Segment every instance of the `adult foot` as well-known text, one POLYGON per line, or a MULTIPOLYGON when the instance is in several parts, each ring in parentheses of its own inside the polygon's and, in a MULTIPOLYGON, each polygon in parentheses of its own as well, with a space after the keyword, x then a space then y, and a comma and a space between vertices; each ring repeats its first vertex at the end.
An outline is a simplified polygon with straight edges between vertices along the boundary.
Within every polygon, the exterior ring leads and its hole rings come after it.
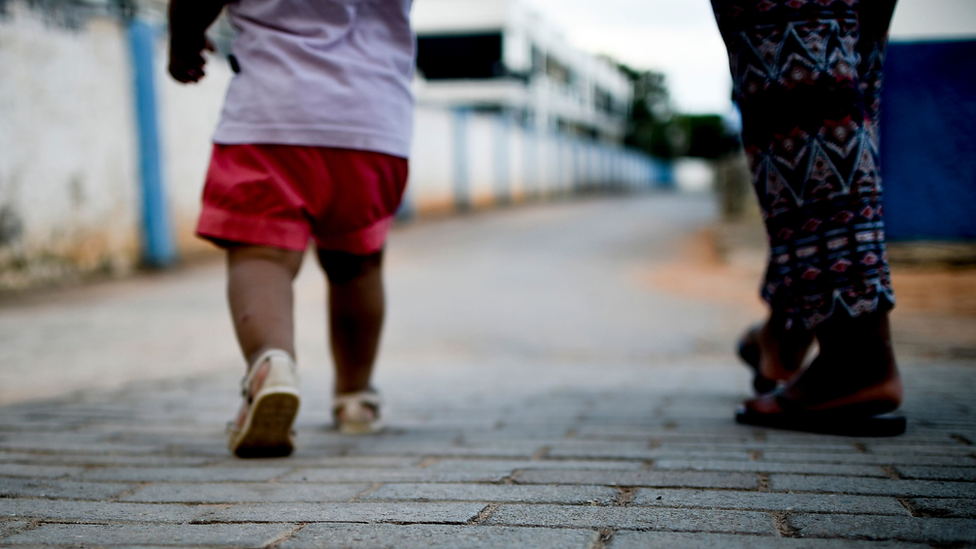
POLYGON ((899 434, 904 431, 904 417, 880 418, 876 417, 898 409, 903 397, 903 388, 892 350, 887 313, 873 313, 856 318, 835 318, 824 323, 815 331, 821 348, 819 355, 808 368, 777 390, 747 401, 737 416, 737 420, 743 423, 809 431, 849 434, 854 425, 866 435, 884 435, 899 434))
POLYGON ((765 324, 755 326, 745 333, 739 343, 738 354, 742 359, 754 372, 753 387, 759 395, 776 389, 779 382, 789 380, 801 368, 813 341, 813 333, 799 328, 789 330, 785 329, 785 322, 773 314, 765 324))

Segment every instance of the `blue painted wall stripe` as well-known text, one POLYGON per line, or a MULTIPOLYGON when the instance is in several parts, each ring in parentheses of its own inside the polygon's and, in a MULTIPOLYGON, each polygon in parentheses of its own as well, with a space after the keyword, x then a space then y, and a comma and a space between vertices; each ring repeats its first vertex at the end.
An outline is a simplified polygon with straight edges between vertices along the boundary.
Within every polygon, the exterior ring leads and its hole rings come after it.
POLYGON ((128 31, 134 78, 135 101, 139 144, 139 165, 142 205, 142 260, 146 265, 154 267, 167 267, 176 260, 176 253, 163 182, 159 124, 158 120, 153 58, 155 47, 156 30, 150 25, 137 19, 129 21, 128 31))

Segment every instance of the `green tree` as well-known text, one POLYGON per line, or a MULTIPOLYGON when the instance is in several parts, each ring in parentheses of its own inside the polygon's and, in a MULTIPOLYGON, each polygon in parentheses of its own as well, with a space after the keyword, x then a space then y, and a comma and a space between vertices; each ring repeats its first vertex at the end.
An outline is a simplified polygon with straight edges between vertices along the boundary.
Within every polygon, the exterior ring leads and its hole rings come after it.
POLYGON ((676 122, 676 118, 667 87, 665 75, 652 71, 637 71, 625 65, 619 65, 620 69, 628 76, 632 83, 634 92, 630 118, 624 143, 660 158, 673 159, 683 155, 688 145, 684 128, 676 122))

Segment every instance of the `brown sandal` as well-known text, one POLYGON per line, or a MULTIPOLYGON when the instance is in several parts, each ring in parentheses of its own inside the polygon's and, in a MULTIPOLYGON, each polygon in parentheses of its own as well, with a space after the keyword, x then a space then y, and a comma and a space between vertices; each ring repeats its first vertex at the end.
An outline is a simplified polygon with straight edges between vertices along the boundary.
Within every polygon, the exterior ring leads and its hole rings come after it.
POLYGON ((862 402, 838 403, 846 398, 820 404, 814 407, 807 406, 787 396, 785 387, 779 387, 775 391, 760 398, 773 398, 780 409, 778 412, 761 412, 750 406, 751 401, 740 407, 736 414, 737 423, 756 426, 831 435, 866 437, 889 437, 903 434, 907 428, 905 415, 895 412, 899 404, 887 399, 875 399, 862 402))

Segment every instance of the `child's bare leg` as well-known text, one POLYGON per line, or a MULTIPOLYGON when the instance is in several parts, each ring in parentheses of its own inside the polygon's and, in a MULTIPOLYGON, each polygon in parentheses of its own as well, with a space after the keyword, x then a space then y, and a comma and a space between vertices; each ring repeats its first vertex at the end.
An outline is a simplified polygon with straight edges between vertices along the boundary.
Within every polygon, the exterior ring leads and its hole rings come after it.
POLYGON ((382 251, 364 257, 337 251, 319 251, 319 261, 328 278, 329 290, 329 309, 331 347, 336 371, 335 394, 360 392, 369 388, 372 371, 378 349, 385 310, 385 300, 382 276, 382 251))
POLYGON ((292 283, 300 268, 303 256, 302 252, 267 247, 241 246, 228 249, 228 295, 235 331, 242 351, 249 365, 263 352, 270 349, 281 349, 295 357, 294 344, 293 296, 292 283))

